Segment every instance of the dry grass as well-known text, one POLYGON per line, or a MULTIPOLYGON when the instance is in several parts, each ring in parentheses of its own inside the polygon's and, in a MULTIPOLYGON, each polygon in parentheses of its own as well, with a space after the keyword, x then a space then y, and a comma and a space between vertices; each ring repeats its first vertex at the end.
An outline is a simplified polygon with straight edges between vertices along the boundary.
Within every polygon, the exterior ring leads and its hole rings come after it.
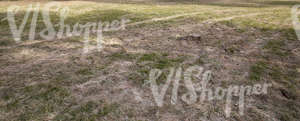
MULTIPOLYGON (((16 44, 13 39, 6 21, 0 21, 0 120, 173 120, 274 120, 291 121, 299 119, 300 105, 299 96, 300 80, 299 76, 300 54, 296 51, 300 44, 294 33, 290 17, 290 6, 297 1, 274 1, 264 2, 254 1, 250 3, 224 2, 205 3, 175 2, 127 2, 123 3, 106 1, 57 1, 64 6, 68 6, 72 10, 65 22, 70 24, 103 21, 110 21, 124 17, 130 19, 132 23, 158 18, 162 20, 129 26, 124 30, 104 33, 104 47, 101 52, 93 51, 86 54, 82 54, 83 42, 82 37, 72 37, 59 40, 49 41, 39 39, 34 41, 28 40, 29 24, 23 35, 24 41, 16 44), (240 116, 235 109, 230 118, 225 118, 224 111, 224 101, 214 101, 202 103, 198 102, 192 105, 187 105, 181 101, 176 105, 171 105, 167 99, 164 107, 160 108, 156 106, 147 82, 149 71, 155 68, 164 69, 164 75, 158 81, 163 84, 169 67, 181 67, 185 69, 191 65, 199 65, 213 71, 213 78, 209 86, 221 86, 226 87, 233 84, 251 84, 268 82, 273 84, 269 94, 262 96, 247 96, 248 106, 244 116, 240 116), (169 19, 162 18, 196 12, 200 14, 183 15, 169 19)), ((6 17, 6 9, 11 5, 21 5, 19 21, 22 19, 27 5, 34 2, 26 2, 20 1, 8 2, 0 1, 0 20, 6 17)), ((56 12, 52 10, 53 23, 57 23, 59 19, 56 12)), ((44 25, 40 21, 38 32, 44 25)), ((172 90, 168 90, 167 94, 169 97, 172 90)), ((181 89, 179 95, 187 90, 181 89)), ((42 6, 47 2, 41 2, 42 6)))

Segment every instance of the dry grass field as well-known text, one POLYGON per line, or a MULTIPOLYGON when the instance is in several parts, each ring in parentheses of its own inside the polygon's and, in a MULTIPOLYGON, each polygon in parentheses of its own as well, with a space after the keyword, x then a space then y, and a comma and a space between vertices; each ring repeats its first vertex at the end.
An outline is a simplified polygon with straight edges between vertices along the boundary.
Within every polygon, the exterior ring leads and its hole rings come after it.
MULTIPOLYGON (((239 121, 300 121, 300 42, 297 37, 292 24, 291 11, 292 6, 300 3, 296 0, 267 0, 263 1, 255 0, 217 0, 209 1, 159 0, 155 1, 145 0, 93 0, 71 1, 55 1, 57 5, 71 9, 64 22, 72 26, 79 23, 120 20, 124 18, 131 20, 126 25, 126 29, 104 32, 103 36, 102 51, 96 51, 96 33, 90 36, 91 41, 88 53, 83 53, 84 43, 82 36, 73 36, 60 39, 48 40, 36 35, 35 40, 29 40, 31 15, 21 36, 22 42, 15 42, 7 19, 7 9, 13 5, 21 6, 15 18, 20 26, 29 4, 36 5, 37 1, 24 1, 0 1, 0 120, 29 120, 72 120, 85 121, 98 120, 121 121, 239 121), (245 97, 245 114, 240 116, 236 105, 238 98, 233 97, 231 117, 226 117, 224 111, 225 100, 197 102, 193 104, 187 104, 180 99, 176 105, 169 103, 172 90, 168 88, 163 107, 158 107, 155 102, 148 82, 150 69, 161 69, 165 72, 163 77, 158 80, 163 85, 169 67, 181 67, 185 69, 192 65, 198 65, 212 71, 212 78, 209 83, 208 87, 227 87, 231 85, 251 85, 259 83, 271 83, 272 85, 267 95, 253 95, 245 97)), ((59 13, 54 8, 50 10, 51 23, 59 24, 60 18, 59 13)), ((40 12, 37 21, 37 33, 46 28, 40 12)), ((39 1, 40 7, 44 6, 51 1, 39 1)), ((179 95, 183 94, 186 90, 183 86, 179 91, 179 95)), ((60 29, 55 25, 56 30, 60 29)))

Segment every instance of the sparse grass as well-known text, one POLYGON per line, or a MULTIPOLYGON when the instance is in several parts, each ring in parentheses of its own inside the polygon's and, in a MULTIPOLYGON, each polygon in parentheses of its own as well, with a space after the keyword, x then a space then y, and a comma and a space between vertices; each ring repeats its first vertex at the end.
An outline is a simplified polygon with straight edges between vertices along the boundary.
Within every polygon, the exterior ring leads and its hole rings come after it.
POLYGON ((143 85, 148 73, 148 71, 146 70, 139 70, 138 72, 134 73, 130 73, 128 76, 128 80, 133 82, 134 84, 139 85, 143 85))
MULTIPOLYGON (((68 109, 54 117, 54 120, 60 121, 61 120, 75 120, 82 121, 99 120, 103 120, 103 118, 111 113, 113 113, 117 110, 119 105, 115 103, 111 104, 108 104, 101 100, 96 102, 94 101, 89 101, 80 105, 79 107, 73 106, 75 107, 69 107, 68 109)), ((77 103, 76 105, 78 105, 77 103)))
POLYGON ((162 73, 162 75, 158 78, 157 83, 160 84, 167 80, 168 70, 171 67, 178 67, 184 60, 184 58, 183 57, 171 58, 167 56, 169 55, 165 53, 159 54, 161 53, 148 53, 140 55, 137 62, 138 68, 136 71, 136 73, 131 73, 128 78, 133 81, 134 81, 135 84, 140 85, 144 84, 145 82, 143 81, 147 80, 149 74, 151 69, 161 69, 166 72, 162 73))
POLYGON ((226 52, 229 54, 233 54, 238 51, 239 51, 237 47, 233 46, 226 48, 225 51, 226 52))
POLYGON ((1 40, 0 42, 0 46, 6 46, 14 44, 14 42, 9 40, 1 40))
POLYGON ((284 104, 285 108, 281 108, 278 113, 278 118, 282 121, 293 121, 299 119, 299 115, 296 114, 299 112, 299 109, 295 108, 295 103, 292 101, 286 101, 284 104))
POLYGON ((234 27, 238 29, 239 31, 243 32, 249 30, 250 28, 254 28, 259 30, 263 32, 274 31, 279 31, 283 32, 286 30, 290 30, 292 29, 292 25, 290 21, 287 21, 287 18, 289 18, 290 13, 289 9, 282 7, 275 9, 258 9, 258 11, 254 11, 253 13, 260 13, 259 15, 247 17, 240 17, 227 21, 222 21, 221 23, 225 24, 230 27, 234 27))
POLYGON ((139 58, 139 61, 142 61, 140 62, 145 61, 157 61, 155 60, 159 59, 159 55, 158 55, 155 53, 149 53, 151 54, 147 54, 141 55, 143 56, 139 58))
POLYGON ((10 98, 6 98, 11 101, 5 105, 1 105, 1 111, 10 112, 15 112, 12 114, 17 116, 13 116, 9 117, 12 119, 21 120, 39 120, 46 116, 47 114, 52 113, 61 109, 60 107, 64 105, 64 100, 70 96, 69 91, 60 86, 48 84, 37 84, 39 85, 28 86, 21 90, 14 90, 14 92, 10 92, 9 94, 5 94, 10 96, 10 98), (20 97, 18 96, 20 93, 24 94, 24 95, 20 97), (15 111, 18 110, 18 112, 15 111))
POLYGON ((254 64, 250 67, 249 79, 252 80, 261 81, 263 79, 267 79, 269 77, 274 80, 278 81, 282 81, 280 80, 283 79, 284 74, 279 67, 277 67, 273 65, 269 64, 266 62, 258 61, 260 62, 258 62, 254 64))
POLYGON ((250 67, 250 72, 249 76, 250 80, 254 80, 258 81, 261 80, 265 73, 267 68, 267 64, 263 62, 259 62, 255 64, 250 67))
POLYGON ((182 63, 184 61, 184 57, 172 58, 167 57, 167 55, 165 54, 149 53, 151 54, 145 54, 140 57, 138 61, 141 62, 149 62, 149 64, 148 65, 153 68, 161 69, 165 69, 173 66, 178 66, 178 64, 182 63))
POLYGON ((274 55, 281 56, 279 57, 284 57, 289 55, 289 51, 288 53, 287 50, 284 49, 285 45, 284 41, 280 40, 271 40, 269 41, 265 44, 263 48, 269 50, 269 54, 270 53, 274 55))
POLYGON ((113 103, 115 104, 108 104, 104 105, 104 107, 98 110, 98 115, 101 116, 105 116, 110 113, 114 112, 118 107, 120 105, 113 103))
POLYGON ((202 57, 200 57, 193 63, 196 65, 201 65, 205 64, 205 62, 202 57))
POLYGON ((282 121, 291 121, 293 119, 289 116, 290 115, 286 113, 282 113, 282 115, 281 113, 279 119, 282 121))
POLYGON ((287 40, 292 40, 297 41, 298 40, 295 30, 293 28, 290 28, 286 29, 282 29, 281 32, 283 35, 283 36, 287 38, 287 40))
POLYGON ((70 109, 65 111, 65 112, 58 114, 55 118, 54 116, 54 120, 58 120, 56 121, 63 120, 79 120, 83 121, 94 120, 97 118, 96 113, 95 115, 94 110, 96 110, 98 106, 99 105, 95 102, 91 101, 88 102, 83 104, 78 107, 74 108, 70 108, 70 109))
POLYGON ((76 72, 76 74, 83 75, 92 75, 94 73, 88 68, 83 68, 85 69, 81 69, 76 72))
POLYGON ((137 55, 124 52, 125 51, 120 51, 122 52, 117 52, 110 55, 109 54, 109 59, 110 57, 112 61, 123 60, 132 60, 136 59, 137 55))

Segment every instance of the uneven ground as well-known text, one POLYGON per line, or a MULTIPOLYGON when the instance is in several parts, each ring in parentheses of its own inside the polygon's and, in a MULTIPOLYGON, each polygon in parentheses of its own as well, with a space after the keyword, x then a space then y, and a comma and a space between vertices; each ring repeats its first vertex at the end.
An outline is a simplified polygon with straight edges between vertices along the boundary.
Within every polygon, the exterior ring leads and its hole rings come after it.
MULTIPOLYGON (((83 42, 82 37, 71 37, 59 40, 47 41, 37 37, 37 41, 28 40, 29 25, 28 23, 23 36, 23 42, 17 44, 13 39, 6 20, 2 20, 0 26, 0 120, 166 120, 170 121, 179 120, 213 120, 254 121, 258 120, 269 121, 295 121, 300 119, 300 101, 299 97, 300 81, 300 43, 297 39, 293 29, 290 11, 291 6, 300 2, 294 1, 273 1, 269 0, 264 2, 259 1, 237 2, 221 1, 195 3, 187 2, 163 2, 135 1, 124 2, 96 1, 62 1, 57 3, 70 7, 71 11, 66 23, 70 24, 103 21, 111 21, 116 19, 127 18, 132 21, 125 30, 104 33, 104 49, 100 52, 91 50, 86 54, 82 54, 83 42), (213 72, 213 77, 209 84, 212 87, 218 86, 227 87, 231 85, 249 85, 259 83, 273 83, 272 87, 267 95, 253 96, 246 96, 246 106, 245 115, 240 116, 235 106, 230 118, 226 118, 224 112, 224 101, 210 101, 188 105, 181 101, 176 105, 171 105, 168 97, 163 107, 157 107, 148 84, 143 81, 148 79, 149 71, 155 68, 166 70, 170 67, 181 67, 185 69, 190 65, 200 65, 213 72), (160 18, 160 21, 146 21, 154 18, 160 18), (134 23, 147 20, 139 24, 134 23)), ((35 2, 8 2, 0 1, 0 21, 6 17, 7 6, 18 5, 23 6, 17 17, 19 23, 23 18, 27 5, 35 2)), ((59 23, 58 13, 51 11, 52 23, 59 23)), ((43 28, 42 20, 39 16, 38 27, 43 28)), ((171 88, 166 95, 170 96, 171 88)), ((41 5, 47 3, 42 1, 41 5)))

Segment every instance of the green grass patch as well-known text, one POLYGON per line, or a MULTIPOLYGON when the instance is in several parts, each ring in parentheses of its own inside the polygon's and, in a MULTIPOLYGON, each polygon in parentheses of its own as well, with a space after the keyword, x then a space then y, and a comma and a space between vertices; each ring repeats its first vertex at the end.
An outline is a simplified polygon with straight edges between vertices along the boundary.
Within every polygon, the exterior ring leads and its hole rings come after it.
POLYGON ((271 40, 267 42, 263 47, 263 49, 265 49, 269 50, 268 52, 274 55, 281 56, 279 57, 284 57, 290 54, 290 53, 285 50, 284 47, 285 45, 286 47, 286 45, 283 40, 271 40))
POLYGON ((47 116, 47 114, 53 113, 58 111, 62 108, 61 107, 65 106, 64 102, 70 95, 68 90, 63 87, 57 85, 49 84, 35 84, 37 85, 27 86, 25 88, 19 89, 15 89, 14 91, 10 91, 14 93, 13 94, 9 94, 10 98, 7 99, 11 100, 5 105, 1 105, 0 107, 0 111, 16 113, 16 115, 10 119, 21 120, 41 120, 47 116), (15 112, 21 112, 19 113, 15 112))
POLYGON ((120 106, 118 104, 114 103, 112 104, 105 104, 102 108, 98 110, 98 116, 102 117, 108 115, 110 113, 114 112, 116 110, 118 110, 116 109, 120 106))
POLYGON ((154 69, 154 68, 161 69, 165 69, 169 67, 176 66, 177 66, 184 61, 184 57, 170 58, 169 58, 167 54, 147 53, 149 54, 143 54, 138 60, 138 62, 149 62, 148 65, 154 69))
POLYGON ((106 57, 112 58, 111 59, 112 61, 123 60, 134 60, 138 57, 136 56, 138 55, 134 54, 127 53, 123 51, 119 52, 117 52, 112 54, 106 57))
POLYGON ((267 78, 269 77, 274 80, 279 81, 283 78, 283 74, 284 75, 282 71, 280 71, 281 69, 275 66, 273 66, 265 62, 260 61, 254 64, 250 67, 249 79, 252 80, 259 81, 263 79, 263 78, 267 78))
POLYGON ((80 69, 75 73, 78 75, 93 75, 93 73, 91 69, 87 68, 82 68, 84 69, 80 69))
POLYGON ((54 119, 55 121, 68 120, 84 121, 95 120, 97 119, 97 116, 95 112, 93 111, 97 110, 98 106, 97 102, 89 101, 83 104, 78 107, 74 108, 69 108, 63 112, 57 115, 54 119))
POLYGON ((263 62, 259 62, 255 64, 250 67, 250 74, 249 76, 250 80, 257 80, 255 81, 261 80, 262 76, 264 76, 265 72, 267 68, 267 64, 263 62))
POLYGON ((184 60, 185 56, 181 56, 173 58, 167 57, 170 56, 166 53, 145 53, 147 54, 142 54, 138 59, 137 63, 138 67, 137 68, 136 73, 130 74, 129 78, 134 81, 135 84, 141 85, 145 83, 145 79, 146 81, 149 77, 149 74, 152 68, 153 69, 161 69, 163 72, 161 76, 156 80, 158 84, 162 84, 167 78, 168 73, 169 75, 169 68, 173 67, 175 68, 181 65, 181 64, 184 60))

